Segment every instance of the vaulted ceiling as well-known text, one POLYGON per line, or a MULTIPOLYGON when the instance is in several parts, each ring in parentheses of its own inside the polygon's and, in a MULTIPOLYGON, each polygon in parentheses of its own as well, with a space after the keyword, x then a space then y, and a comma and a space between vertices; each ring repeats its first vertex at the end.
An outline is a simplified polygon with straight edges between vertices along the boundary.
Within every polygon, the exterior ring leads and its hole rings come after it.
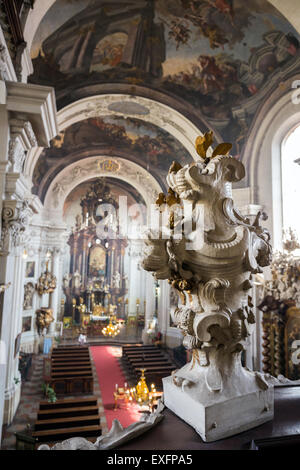
MULTIPOLYGON (((266 0, 143 0, 57 0, 45 15, 34 37, 31 51, 35 73, 30 78, 31 82, 55 87, 58 109, 62 109, 74 101, 90 96, 121 93, 149 98, 164 104, 181 113, 203 133, 209 128, 215 131, 218 140, 232 141, 234 157, 242 159, 244 147, 258 111, 283 80, 300 72, 300 36, 291 24, 266 0)), ((87 119, 65 130, 40 157, 34 173, 34 190, 42 200, 51 181, 62 167, 81 158, 98 153, 125 157, 148 169, 162 185, 170 162, 175 158, 185 164, 191 159, 182 145, 179 132, 177 138, 145 121, 142 113, 124 111, 119 108, 115 117, 99 113, 96 119, 87 119)))

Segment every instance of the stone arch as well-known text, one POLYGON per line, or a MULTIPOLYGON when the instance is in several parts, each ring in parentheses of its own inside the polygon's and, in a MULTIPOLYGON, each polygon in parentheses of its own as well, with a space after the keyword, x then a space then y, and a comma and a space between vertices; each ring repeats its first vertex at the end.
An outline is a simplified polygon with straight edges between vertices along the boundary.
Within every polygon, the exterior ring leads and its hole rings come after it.
POLYGON ((71 165, 70 165, 60 172, 52 182, 48 190, 45 198, 44 209, 50 219, 56 222, 61 221, 63 212, 64 203, 67 197, 76 186, 92 178, 108 176, 111 178, 116 178, 124 181, 131 185, 140 193, 144 200, 148 209, 154 202, 159 193, 162 189, 156 180, 144 169, 138 165, 125 159, 117 157, 111 158, 104 156, 86 158, 71 165))
MULTIPOLYGON (((204 134, 187 117, 170 107, 158 101, 140 96, 133 96, 126 94, 104 94, 81 99, 67 106, 58 112, 58 127, 60 132, 73 124, 80 121, 91 117, 106 116, 134 117, 154 124, 163 129, 180 141, 183 146, 188 150, 194 160, 198 159, 195 147, 195 140, 198 136, 204 134)), ((35 148, 30 151, 27 156, 24 168, 25 175, 32 179, 32 177, 35 166, 43 150, 42 148, 35 148)), ((176 159, 176 154, 173 158, 176 159)))

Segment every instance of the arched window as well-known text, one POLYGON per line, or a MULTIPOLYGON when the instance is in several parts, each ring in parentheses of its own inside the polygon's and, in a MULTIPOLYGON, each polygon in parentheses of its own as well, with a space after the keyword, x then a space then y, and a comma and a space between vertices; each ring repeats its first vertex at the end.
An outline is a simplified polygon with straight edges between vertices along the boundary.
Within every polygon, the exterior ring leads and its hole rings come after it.
POLYGON ((300 242, 300 124, 284 139, 282 147, 281 170, 282 198, 282 224, 283 230, 287 230, 290 228, 294 230, 300 242))

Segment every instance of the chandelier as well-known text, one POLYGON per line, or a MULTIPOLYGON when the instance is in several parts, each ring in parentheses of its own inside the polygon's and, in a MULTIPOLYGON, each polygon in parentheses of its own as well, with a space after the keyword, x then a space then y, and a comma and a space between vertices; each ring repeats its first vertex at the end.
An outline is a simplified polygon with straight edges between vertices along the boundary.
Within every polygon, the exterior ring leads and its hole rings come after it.
POLYGON ((120 332, 120 328, 119 324, 116 324, 115 321, 115 317, 110 316, 109 323, 107 326, 102 329, 102 334, 107 337, 113 337, 117 336, 120 332))
POLYGON ((156 393, 156 389, 154 384, 151 384, 151 390, 150 392, 146 382, 146 378, 144 374, 146 370, 147 369, 140 369, 141 373, 142 373, 140 378, 136 386, 130 389, 130 393, 131 395, 139 405, 150 405, 151 402, 154 394, 156 393))

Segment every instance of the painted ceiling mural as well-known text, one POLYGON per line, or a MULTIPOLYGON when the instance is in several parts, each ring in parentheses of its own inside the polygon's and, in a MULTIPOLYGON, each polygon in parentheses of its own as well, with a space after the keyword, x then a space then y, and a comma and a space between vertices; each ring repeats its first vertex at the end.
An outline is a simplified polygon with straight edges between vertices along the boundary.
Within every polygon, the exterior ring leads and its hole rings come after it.
POLYGON ((33 180, 33 193, 38 195, 43 200, 46 191, 55 175, 69 164, 86 157, 99 155, 116 156, 126 158, 142 166, 153 174, 162 185, 164 183, 168 170, 175 158, 183 165, 193 161, 187 150, 172 136, 164 130, 150 123, 135 118, 111 116, 86 119, 74 124, 61 133, 52 141, 50 149, 45 149, 39 159, 34 171, 33 180))
POLYGON ((168 105, 168 97, 176 100, 193 112, 192 120, 201 128, 201 118, 205 120, 213 130, 217 130, 224 140, 233 142, 233 156, 241 158, 247 136, 256 112, 263 102, 280 85, 283 76, 288 78, 300 70, 300 36, 287 21, 267 0, 114 0, 58 0, 46 15, 37 32, 32 49, 34 73, 30 78, 31 82, 55 86, 59 108, 69 103, 76 90, 105 84, 117 93, 126 86, 129 94, 134 94, 137 87, 145 87, 149 98, 154 91, 160 91, 168 105))

